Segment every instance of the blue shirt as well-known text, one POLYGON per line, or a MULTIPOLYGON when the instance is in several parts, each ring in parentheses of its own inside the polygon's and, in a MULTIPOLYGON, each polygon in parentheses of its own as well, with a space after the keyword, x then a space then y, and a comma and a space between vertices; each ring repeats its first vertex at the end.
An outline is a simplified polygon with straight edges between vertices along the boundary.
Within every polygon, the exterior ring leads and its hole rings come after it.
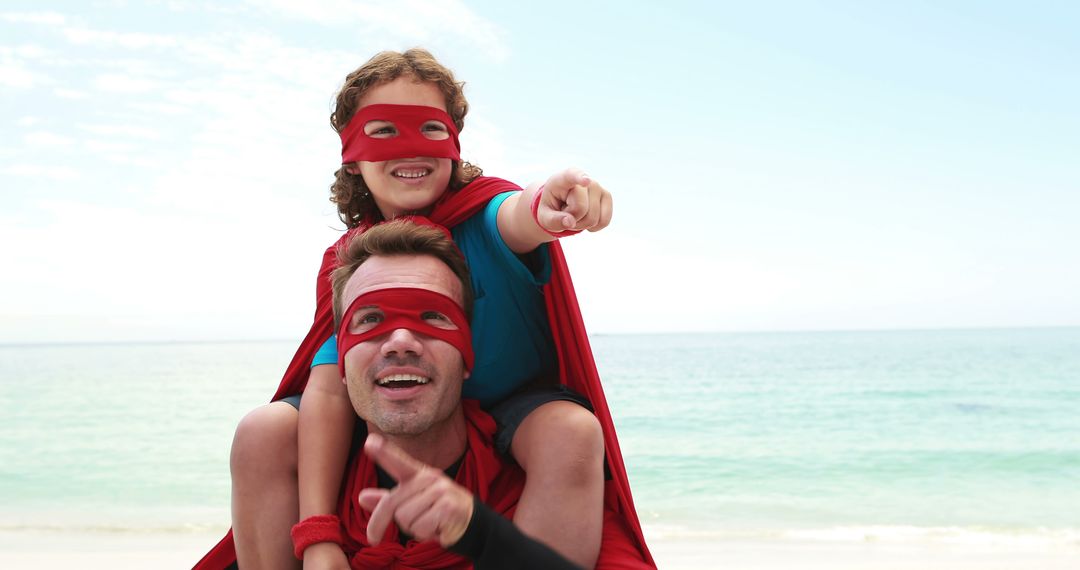
MULTIPOLYGON (((471 328, 475 359, 474 369, 463 385, 463 397, 478 399, 485 408, 498 402, 530 380, 555 369, 556 359, 541 288, 550 279, 551 265, 546 244, 524 256, 518 256, 504 243, 497 226, 497 212, 502 203, 512 192, 495 196, 482 210, 452 230, 452 236, 468 262, 475 299, 471 328)), ((320 347, 311 365, 337 364, 336 336, 332 336, 320 347)))

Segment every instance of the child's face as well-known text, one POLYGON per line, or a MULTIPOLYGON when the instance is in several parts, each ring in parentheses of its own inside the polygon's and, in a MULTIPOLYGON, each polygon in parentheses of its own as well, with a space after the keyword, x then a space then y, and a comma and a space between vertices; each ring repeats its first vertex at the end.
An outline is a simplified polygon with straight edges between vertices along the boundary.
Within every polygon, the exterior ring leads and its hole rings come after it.
MULTIPOLYGON (((359 161, 345 167, 350 174, 360 174, 368 187, 384 219, 391 219, 403 214, 414 213, 427 213, 427 209, 447 190, 453 166, 449 158, 417 157, 376 162, 359 161)), ((411 77, 403 76, 370 89, 360 98, 358 109, 368 105, 379 104, 418 105, 434 107, 446 111, 444 96, 434 83, 417 81, 411 77)), ((365 133, 376 138, 382 133, 392 137, 395 125, 384 121, 371 121, 364 126, 365 133)), ((425 136, 436 139, 449 137, 445 128, 440 128, 440 123, 434 121, 425 125, 425 136)))

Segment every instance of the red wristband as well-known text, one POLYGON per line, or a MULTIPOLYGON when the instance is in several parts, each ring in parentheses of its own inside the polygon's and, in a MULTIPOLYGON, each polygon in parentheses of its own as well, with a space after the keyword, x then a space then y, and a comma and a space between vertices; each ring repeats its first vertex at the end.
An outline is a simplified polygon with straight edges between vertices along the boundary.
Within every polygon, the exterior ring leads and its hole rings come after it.
POLYGON ((540 222, 538 218, 538 209, 543 193, 543 184, 536 192, 531 205, 531 212, 534 220, 539 228, 550 235, 557 238, 574 235, 580 233, 581 230, 565 230, 558 232, 553 232, 546 229, 540 222))
POLYGON ((294 553, 297 559, 303 560, 303 553, 311 545, 323 542, 332 542, 341 546, 344 540, 341 528, 341 521, 337 515, 316 515, 307 518, 294 525, 291 530, 291 536, 294 546, 294 553))

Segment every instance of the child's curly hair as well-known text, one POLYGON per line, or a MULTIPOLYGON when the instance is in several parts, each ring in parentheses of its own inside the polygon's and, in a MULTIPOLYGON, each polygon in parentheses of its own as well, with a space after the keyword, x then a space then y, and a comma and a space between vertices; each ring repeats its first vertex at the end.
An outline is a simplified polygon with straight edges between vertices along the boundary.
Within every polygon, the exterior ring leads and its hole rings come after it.
MULTIPOLYGON (((361 96, 369 89, 402 76, 411 76, 421 81, 433 82, 444 95, 447 111, 459 132, 463 129, 468 105, 463 93, 464 82, 457 82, 450 70, 439 63, 427 50, 414 48, 401 53, 390 51, 381 52, 347 76, 344 84, 338 94, 330 119, 332 127, 339 133, 343 130, 355 113, 361 96)), ((381 215, 367 186, 361 176, 348 173, 343 165, 335 174, 336 179, 332 184, 330 201, 337 204, 339 216, 348 228, 356 227, 369 215, 375 220, 381 220, 381 215)), ((477 166, 465 161, 454 161, 448 191, 460 189, 482 174, 482 170, 477 166)))

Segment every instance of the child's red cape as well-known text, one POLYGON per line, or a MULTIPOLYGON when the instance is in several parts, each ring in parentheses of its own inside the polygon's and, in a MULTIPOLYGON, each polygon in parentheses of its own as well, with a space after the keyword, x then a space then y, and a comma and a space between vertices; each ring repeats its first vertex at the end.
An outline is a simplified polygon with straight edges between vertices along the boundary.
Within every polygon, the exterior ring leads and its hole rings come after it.
MULTIPOLYGON (((655 569, 655 564, 644 540, 611 416, 602 388, 564 255, 559 242, 549 243, 552 272, 550 281, 544 288, 548 316, 558 357, 561 381, 588 398, 603 429, 607 464, 612 477, 606 488, 607 511, 617 513, 623 517, 622 523, 630 530, 628 536, 633 542, 618 550, 623 553, 626 567, 639 567, 642 560, 655 569)), ((316 309, 314 323, 291 361, 272 401, 302 392, 307 382, 313 357, 320 346, 333 333, 332 295, 329 274, 337 265, 337 247, 351 235, 351 230, 326 250, 319 273, 316 290, 316 309)), ((497 194, 521 189, 512 183, 498 178, 480 177, 459 191, 446 193, 435 205, 429 218, 451 229, 475 214, 497 194)), ((228 534, 194 566, 195 570, 222 570, 235 563, 236 559, 231 529, 228 534)), ((622 566, 615 563, 608 568, 622 566)))

